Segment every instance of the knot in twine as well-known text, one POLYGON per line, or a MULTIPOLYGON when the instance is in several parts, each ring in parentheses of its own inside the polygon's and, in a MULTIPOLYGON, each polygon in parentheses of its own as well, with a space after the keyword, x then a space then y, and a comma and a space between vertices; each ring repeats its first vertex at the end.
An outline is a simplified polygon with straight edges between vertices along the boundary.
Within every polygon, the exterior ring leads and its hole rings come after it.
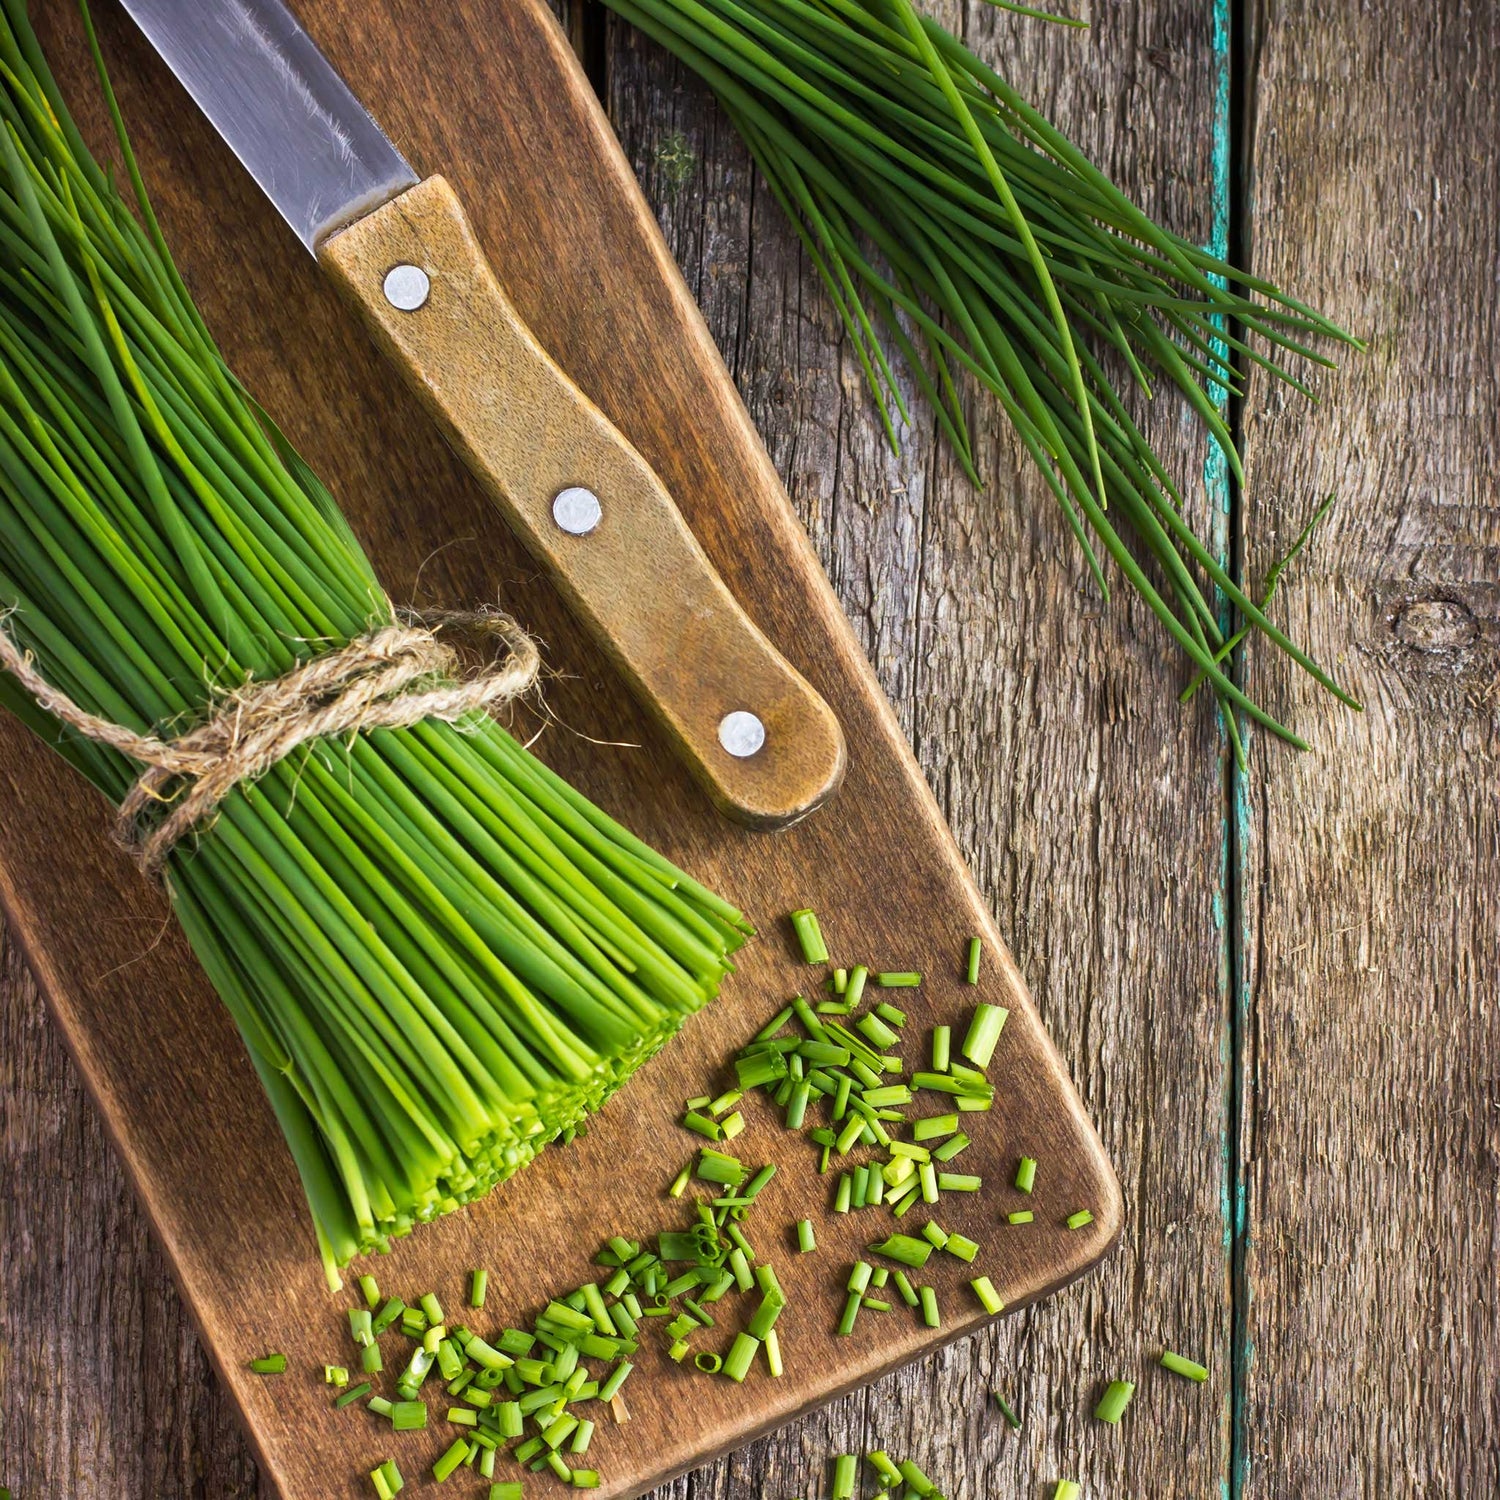
POLYGON ((175 844, 213 812, 237 785, 260 776, 302 744, 320 738, 374 729, 407 727, 427 717, 452 723, 476 711, 491 710, 527 691, 538 676, 540 658, 535 643, 510 616, 494 608, 471 611, 411 612, 402 620, 315 656, 275 679, 253 680, 213 701, 210 718, 171 740, 140 733, 87 712, 42 677, 32 658, 0 624, 0 666, 15 676, 42 708, 82 736, 123 753, 145 767, 117 809, 116 833, 146 875, 156 875, 175 844), (494 634, 507 647, 507 656, 482 672, 459 679, 457 654, 434 634, 448 627, 494 634), (157 822, 146 815, 163 804, 172 809, 157 822))

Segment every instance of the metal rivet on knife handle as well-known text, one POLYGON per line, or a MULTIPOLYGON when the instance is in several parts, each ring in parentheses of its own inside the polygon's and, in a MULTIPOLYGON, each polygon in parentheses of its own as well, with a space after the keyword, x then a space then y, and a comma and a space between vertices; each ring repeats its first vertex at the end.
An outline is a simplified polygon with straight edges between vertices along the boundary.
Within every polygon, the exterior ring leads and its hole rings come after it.
POLYGON ((766 731, 763 721, 755 714, 747 710, 737 710, 729 713, 721 721, 718 728, 718 736, 721 746, 732 756, 742 759, 752 757, 765 745, 766 731))
POLYGON ((383 283, 383 291, 388 302, 399 311, 413 312, 419 309, 427 302, 430 292, 430 279, 424 270, 417 266, 403 263, 395 266, 386 274, 383 283))
POLYGON ((553 501, 552 508, 553 518, 560 529, 572 535, 581 536, 593 531, 602 517, 602 505, 597 495, 586 487, 570 486, 558 492, 553 501))

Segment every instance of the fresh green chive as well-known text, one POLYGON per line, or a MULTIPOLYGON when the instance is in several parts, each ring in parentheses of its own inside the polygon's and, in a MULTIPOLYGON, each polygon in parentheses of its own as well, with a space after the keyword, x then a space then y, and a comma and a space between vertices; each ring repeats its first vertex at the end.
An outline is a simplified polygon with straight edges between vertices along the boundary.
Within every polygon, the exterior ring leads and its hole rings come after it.
POLYGON ((807 1253, 814 1251, 816 1247, 814 1228, 811 1220, 805 1218, 797 1222, 796 1229, 799 1253, 807 1253))
POLYGON ((781 1378, 785 1372, 777 1333, 774 1328, 766 1333, 764 1344, 769 1378, 781 1378))
POLYGON ((390 1417, 393 1429, 398 1432, 423 1430, 427 1427, 428 1410, 424 1402, 414 1400, 394 1402, 390 1417))
POLYGON ((1087 1209, 1081 1209, 1069 1215, 1065 1221, 1068 1229, 1077 1230, 1093 1222, 1093 1216, 1091 1211, 1087 1209))
POLYGON ((742 1332, 737 1334, 723 1363, 723 1373, 736 1382, 743 1382, 762 1346, 759 1339, 746 1332, 742 1332))
POLYGON ((850 1291, 847 1296, 845 1305, 836 1330, 837 1336, 846 1337, 852 1333, 862 1301, 862 1294, 856 1291, 850 1291))
POLYGON ((853 1454, 842 1454, 835 1457, 833 1471, 832 1500, 853 1500, 856 1491, 858 1457, 853 1454))
POLYGON ((1007 1217, 1008 1223, 1012 1225, 1021 1225, 1033 1223, 1034 1214, 1032 1210, 1020 1210, 1009 1213, 1007 1217))
POLYGON ((341 1392, 334 1400, 334 1408, 343 1409, 370 1394, 372 1387, 371 1383, 367 1381, 341 1392))
POLYGON ((958 1115, 954 1113, 945 1115, 920 1119, 914 1122, 912 1135, 915 1141, 921 1142, 950 1135, 957 1131, 959 1122, 958 1115))
POLYGON ((982 1178, 976 1175, 944 1172, 938 1174, 937 1184, 940 1191, 977 1192, 982 1184, 982 1178))
POLYGON ((483 1308, 487 1290, 488 1272, 482 1268, 477 1268, 472 1272, 469 1305, 475 1309, 483 1308))
POLYGON ((802 909, 791 913, 790 920, 805 962, 810 965, 826 963, 829 957, 827 948, 820 930, 816 914, 810 909, 802 909))
POLYGON ((844 1000, 852 1009, 860 1003, 869 974, 868 968, 863 964, 853 966, 849 971, 847 987, 844 993, 844 1000))
POLYGON ((921 972, 911 971, 898 971, 877 973, 876 981, 879 986, 885 988, 901 988, 916 987, 921 984, 922 978, 921 972))
POLYGON ((323 1366, 325 1384, 341 1388, 347 1386, 349 1382, 349 1373, 346 1367, 331 1365, 323 1366))
POLYGON ((931 1050, 932 1072, 942 1074, 949 1069, 951 1058, 951 1027, 944 1025, 934 1027, 931 1050))
POLYGON ((982 1003, 977 1006, 962 1047, 963 1054, 982 1069, 988 1067, 1009 1013, 1005 1007, 982 1003))
POLYGON ((920 1300, 918 1293, 902 1270, 897 1270, 893 1276, 894 1283, 903 1301, 910 1307, 915 1308, 919 1306, 920 1300))
POLYGON ((284 1373, 288 1366, 288 1360, 286 1355, 282 1353, 273 1353, 250 1361, 248 1366, 251 1372, 260 1375, 274 1375, 284 1373))
POLYGON ((862 1293, 868 1288, 872 1269, 868 1263, 861 1260, 855 1262, 850 1275, 846 1284, 846 1291, 862 1293))
POLYGON ((1005 1305, 988 1276, 982 1276, 971 1281, 970 1285, 985 1311, 991 1315, 999 1313, 1005 1305))
POLYGON ((919 1295, 923 1321, 926 1326, 935 1328, 940 1326, 941 1322, 935 1291, 931 1286, 925 1285, 919 1288, 919 1295))
POLYGON ((467 1442, 461 1438, 456 1440, 434 1464, 432 1470, 433 1478, 440 1483, 445 1482, 460 1465, 468 1458, 470 1450, 467 1442))
POLYGON ((974 935, 969 941, 966 960, 965 973, 966 982, 970 985, 978 985, 982 948, 982 941, 980 937, 974 935))
POLYGON ((1160 1358, 1160 1363, 1163 1368, 1198 1383, 1207 1382, 1209 1372, 1206 1367, 1170 1351, 1164 1351, 1160 1358))
MULTIPOLYGON (((924 1267, 934 1247, 929 1241, 902 1234, 893 1234, 881 1243, 870 1247, 872 1253, 880 1255, 903 1266, 915 1269, 924 1267)), ((901 1279, 898 1272, 898 1286, 901 1279)))
POLYGON ((1033 1191, 1037 1167, 1037 1160, 1027 1157, 1021 1157, 1015 1179, 1015 1187, 1022 1193, 1029 1194, 1033 1191))
POLYGON ((1109 1385, 1094 1411, 1094 1415, 1098 1420, 1114 1425, 1119 1423, 1134 1394, 1135 1388, 1134 1383, 1115 1379, 1109 1385))

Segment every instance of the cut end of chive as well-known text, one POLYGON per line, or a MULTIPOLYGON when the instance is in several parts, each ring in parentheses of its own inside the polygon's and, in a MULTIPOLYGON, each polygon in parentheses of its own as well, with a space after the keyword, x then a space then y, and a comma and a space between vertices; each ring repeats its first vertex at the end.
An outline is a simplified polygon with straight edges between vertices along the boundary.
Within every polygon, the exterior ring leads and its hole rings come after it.
POLYGON ((283 1353, 272 1353, 249 1361, 248 1367, 251 1372, 258 1375, 280 1375, 288 1369, 288 1357, 283 1353))
POLYGON ((1068 1230, 1077 1230, 1085 1227, 1093 1222, 1093 1213, 1087 1209, 1080 1209, 1068 1216, 1065 1222, 1068 1230))

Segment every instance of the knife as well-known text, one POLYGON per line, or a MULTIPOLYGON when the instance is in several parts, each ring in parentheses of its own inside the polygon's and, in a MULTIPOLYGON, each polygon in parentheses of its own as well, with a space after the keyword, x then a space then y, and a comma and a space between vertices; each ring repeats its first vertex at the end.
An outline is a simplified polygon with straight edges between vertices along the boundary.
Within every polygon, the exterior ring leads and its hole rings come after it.
POLYGON ((358 312, 376 343, 392 358, 466 464, 667 735, 721 812, 754 828, 783 828, 812 812, 837 789, 847 758, 841 728, 827 704, 773 646, 732 596, 648 463, 548 355, 508 301, 451 186, 439 175, 420 179, 280 0, 123 0, 126 10, 277 209, 358 312))

